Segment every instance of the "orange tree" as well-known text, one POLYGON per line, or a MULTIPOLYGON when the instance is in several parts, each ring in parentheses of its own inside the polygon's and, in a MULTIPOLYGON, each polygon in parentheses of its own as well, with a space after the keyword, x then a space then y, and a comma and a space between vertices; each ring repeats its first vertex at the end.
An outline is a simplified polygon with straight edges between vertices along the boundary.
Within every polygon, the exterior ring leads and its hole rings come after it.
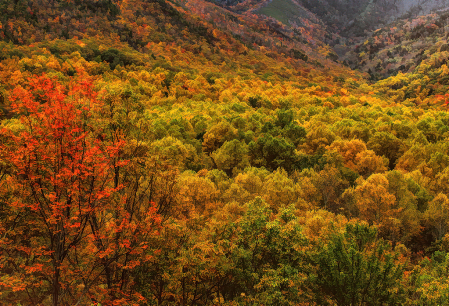
POLYGON ((123 191, 127 187, 116 183, 117 168, 127 168, 127 162, 120 157, 125 142, 119 139, 113 142, 105 140, 104 131, 95 129, 91 119, 93 112, 101 107, 101 102, 94 91, 90 81, 82 78, 66 86, 44 75, 30 80, 26 89, 18 86, 11 95, 11 106, 16 118, 4 123, 1 130, 0 159, 1 174, 0 189, 1 213, 0 234, 0 298, 7 303, 23 303, 34 305, 50 302, 54 305, 85 304, 95 300, 109 304, 123 303, 127 300, 139 298, 132 290, 132 279, 129 272, 149 258, 148 245, 149 237, 157 233, 159 220, 155 207, 150 203, 137 207, 123 191))

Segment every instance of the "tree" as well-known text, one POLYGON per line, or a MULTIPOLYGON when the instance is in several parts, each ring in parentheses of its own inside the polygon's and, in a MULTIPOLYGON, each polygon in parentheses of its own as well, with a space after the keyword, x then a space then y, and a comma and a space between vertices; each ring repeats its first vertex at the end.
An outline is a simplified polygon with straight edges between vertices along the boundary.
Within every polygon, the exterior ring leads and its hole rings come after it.
POLYGON ((304 279, 303 271, 304 271, 303 263, 304 253, 307 243, 292 206, 281 209, 277 215, 273 215, 268 204, 259 198, 257 198, 246 205, 246 211, 240 220, 230 225, 232 235, 229 239, 232 244, 231 251, 229 255, 233 265, 231 281, 223 287, 222 293, 225 298, 260 305, 297 305, 301 298, 301 284, 304 279))
POLYGON ((188 219, 193 218, 197 214, 205 214, 214 210, 217 199, 218 191, 214 183, 205 176, 208 170, 203 170, 196 174, 190 171, 185 171, 178 179, 178 185, 179 191, 177 197, 179 202, 174 210, 172 214, 179 219, 187 218, 188 219))
POLYGON ((348 213, 348 207, 344 207, 341 197, 346 188, 350 185, 348 179, 352 177, 358 175, 349 169, 343 167, 339 169, 328 164, 319 172, 314 180, 314 184, 320 194, 320 201, 323 207, 329 211, 336 213, 348 213))
POLYGON ((372 174, 377 173, 381 173, 387 170, 388 160, 386 157, 381 157, 375 154, 375 152, 371 150, 367 150, 357 154, 355 159, 356 167, 356 171, 361 175, 368 178, 372 174))
POLYGON ((302 146, 303 150, 308 154, 320 153, 324 151, 325 147, 329 146, 335 139, 335 134, 330 131, 326 126, 322 124, 317 124, 319 125, 309 128, 307 133, 305 142, 302 146))
POLYGON ((249 166, 248 156, 247 155, 248 151, 247 146, 244 142, 235 139, 231 141, 226 141, 221 147, 212 154, 215 163, 219 169, 225 171, 228 176, 230 177, 238 171, 243 169, 249 166))
POLYGON ((376 132, 371 138, 368 144, 368 148, 373 150, 377 155, 381 156, 385 156, 389 161, 389 168, 394 169, 397 161, 401 156, 407 149, 402 141, 395 136, 388 132, 376 132))
POLYGON ((427 305, 431 306, 446 305, 449 303, 449 292, 448 287, 449 283, 447 275, 447 272, 449 268, 449 255, 443 251, 435 251, 431 258, 426 257, 416 265, 409 275, 408 282, 409 282, 408 287, 411 294, 409 295, 413 298, 412 302, 416 305, 427 305))
POLYGON ((360 185, 355 188, 355 192, 357 201, 357 207, 361 217, 372 225, 373 224, 380 226, 385 220, 394 215, 395 202, 396 200, 395 196, 388 192, 389 183, 386 177, 381 174, 372 174, 366 181, 362 181, 360 185))
POLYGON ((448 217, 449 219, 449 200, 447 196, 443 193, 439 193, 429 204, 427 209, 424 213, 424 218, 428 225, 433 229, 433 233, 436 239, 439 240, 448 232, 449 226, 448 217))
POLYGON ((385 165, 388 161, 384 158, 378 156, 371 150, 367 150, 365 143, 361 140, 357 139, 351 140, 342 140, 334 141, 330 147, 329 145, 329 149, 333 149, 339 152, 342 156, 344 158, 345 166, 353 170, 366 177, 374 173, 378 173, 383 172, 387 169, 385 165))
POLYGON ((214 151, 220 147, 226 142, 236 138, 237 134, 237 130, 233 127, 226 121, 222 121, 214 125, 204 134, 203 139, 203 151, 210 153, 214 151))
POLYGON ((292 170, 293 167, 296 160, 295 149, 294 145, 289 141, 284 138, 277 138, 268 134, 259 138, 255 141, 250 142, 248 146, 252 166, 262 166, 273 171, 280 167, 281 167, 288 171, 292 170))
POLYGON ((296 202, 297 196, 293 180, 289 179, 288 175, 284 169, 278 169, 267 176, 263 185, 262 191, 263 189, 262 197, 270 206, 274 211, 278 211, 287 206, 296 202))
POLYGON ((361 224, 347 224, 345 233, 335 233, 331 235, 329 243, 320 247, 318 254, 310 259, 318 268, 314 281, 317 285, 316 292, 316 302, 321 305, 328 299, 335 301, 336 305, 342 306, 371 305, 399 305, 402 297, 395 292, 396 282, 401 278, 404 267, 398 263, 398 254, 390 252, 389 244, 377 238, 377 229, 361 224))
POLYGON ((132 297, 132 280, 127 273, 146 258, 135 259, 149 246, 145 239, 157 230, 158 217, 153 204, 133 210, 126 206, 131 203, 127 196, 118 193, 123 187, 115 182, 116 172, 127 164, 118 158, 125 142, 117 138, 114 143, 107 143, 102 131, 95 130, 91 122, 91 115, 101 104, 89 80, 82 79, 67 87, 44 75, 29 81, 27 90, 17 86, 12 95, 12 110, 19 118, 16 125, 7 126, 1 130, 0 158, 8 170, 8 174, 0 183, 0 196, 7 201, 1 205, 2 222, 0 248, 0 273, 8 276, 1 279, 2 300, 11 303, 25 302, 32 305, 40 304, 50 295, 53 305, 89 303, 89 295, 100 301, 124 300, 125 296, 132 297))

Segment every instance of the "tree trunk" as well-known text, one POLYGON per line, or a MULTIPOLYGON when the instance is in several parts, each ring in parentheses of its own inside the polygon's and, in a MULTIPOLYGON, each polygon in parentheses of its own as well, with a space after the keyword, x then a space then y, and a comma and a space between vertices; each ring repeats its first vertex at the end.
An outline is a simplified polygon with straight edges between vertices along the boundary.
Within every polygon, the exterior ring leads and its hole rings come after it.
POLYGON ((54 259, 54 272, 53 285, 53 289, 52 298, 53 306, 58 306, 60 290, 60 285, 59 281, 60 275, 60 266, 58 258, 54 259))

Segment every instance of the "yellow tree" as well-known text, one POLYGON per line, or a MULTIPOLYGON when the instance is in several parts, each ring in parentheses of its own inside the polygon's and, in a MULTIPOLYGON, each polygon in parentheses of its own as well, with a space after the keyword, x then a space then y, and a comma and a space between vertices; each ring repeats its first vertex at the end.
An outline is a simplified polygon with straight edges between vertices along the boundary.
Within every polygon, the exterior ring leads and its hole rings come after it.
POLYGON ((353 170, 356 170, 355 160, 357 155, 362 152, 366 151, 366 144, 362 140, 356 139, 350 140, 338 140, 333 142, 328 148, 331 150, 335 150, 341 154, 344 159, 345 166, 353 170))
POLYGON ((380 173, 386 171, 388 162, 387 158, 376 155, 374 151, 370 150, 367 150, 366 144, 361 140, 357 139, 351 140, 344 140, 334 141, 328 148, 331 150, 335 150, 341 154, 344 159, 344 165, 349 168, 357 172, 366 178, 367 177, 374 173, 380 173))
POLYGON ((396 212, 395 205, 396 197, 388 192, 389 183, 386 177, 381 174, 373 174, 368 179, 361 182, 355 189, 356 204, 361 218, 369 222, 370 225, 376 225, 382 228, 382 225, 392 217, 394 217, 396 212))
POLYGON ((226 121, 221 122, 214 125, 204 134, 203 141, 203 151, 210 153, 214 151, 227 141, 234 139, 237 135, 237 130, 233 127, 226 121))
POLYGON ((440 193, 430 202, 428 207, 424 214, 424 219, 429 227, 430 226, 433 230, 434 235, 437 240, 441 239, 448 231, 449 227, 449 199, 444 193, 440 193))
POLYGON ((387 158, 376 155, 374 151, 370 150, 366 150, 357 154, 355 158, 355 169, 361 176, 367 177, 375 173, 381 173, 387 170, 388 160, 387 158))

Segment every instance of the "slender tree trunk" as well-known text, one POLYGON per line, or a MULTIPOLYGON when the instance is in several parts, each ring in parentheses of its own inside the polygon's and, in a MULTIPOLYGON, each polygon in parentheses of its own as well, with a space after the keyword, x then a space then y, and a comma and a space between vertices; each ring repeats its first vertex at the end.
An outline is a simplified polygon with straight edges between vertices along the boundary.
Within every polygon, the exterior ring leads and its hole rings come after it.
POLYGON ((53 302, 53 306, 58 306, 60 290, 60 285, 59 281, 60 275, 60 270, 59 261, 56 256, 56 258, 54 260, 54 269, 53 288, 52 298, 53 302))
POLYGON ((162 275, 160 275, 158 295, 158 305, 162 305, 163 300, 162 299, 163 287, 164 283, 163 285, 163 280, 162 275))
MULTIPOLYGON (((187 306, 186 290, 185 285, 185 278, 183 274, 182 279, 182 304, 183 306, 187 306)), ((182 274, 186 273, 186 270, 184 266, 182 269, 182 274)))

